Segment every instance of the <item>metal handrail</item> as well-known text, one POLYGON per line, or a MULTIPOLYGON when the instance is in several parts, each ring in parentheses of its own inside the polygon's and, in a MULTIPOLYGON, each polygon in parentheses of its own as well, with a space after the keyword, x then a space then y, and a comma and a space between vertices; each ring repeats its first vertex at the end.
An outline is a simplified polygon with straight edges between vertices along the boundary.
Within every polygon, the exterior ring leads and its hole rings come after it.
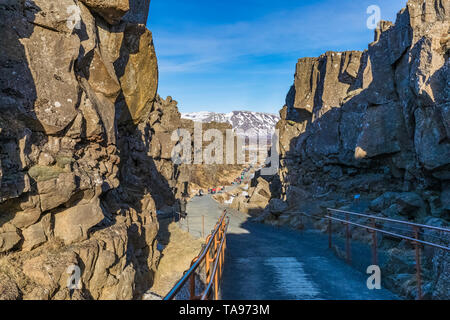
MULTIPOLYGON (((226 244, 226 236, 225 236, 229 223, 229 218, 224 228, 224 235, 221 241, 218 251, 217 257, 214 265, 212 275, 211 273, 211 278, 201 298, 201 300, 207 300, 208 298, 214 282, 216 286, 215 290, 216 288, 215 298, 218 299, 217 295, 218 278, 217 271, 219 267, 220 266, 219 261, 224 258, 223 253, 224 255, 224 251, 226 244)), ((221 277, 222 270, 222 268, 219 272, 221 277)))
POLYGON ((413 238, 401 235, 391 232, 380 229, 367 226, 352 222, 328 216, 325 216, 325 218, 328 218, 341 223, 348 224, 363 228, 369 230, 386 234, 416 243, 418 243, 434 247, 445 250, 450 251, 450 247, 447 247, 436 244, 429 242, 413 238))
POLYGON ((392 219, 388 218, 380 217, 358 213, 351 212, 342 210, 327 208, 328 211, 338 212, 352 215, 357 216, 373 219, 390 222, 402 224, 421 228, 430 229, 446 232, 450 232, 450 229, 439 227, 414 223, 406 221, 392 219))
MULTIPOLYGON (((195 272, 206 257, 209 254, 211 247, 215 241, 216 236, 220 230, 223 225, 224 220, 227 214, 227 210, 224 210, 223 214, 217 223, 213 232, 208 236, 207 240, 207 244, 204 248, 199 256, 194 259, 192 263, 190 268, 185 272, 183 276, 175 285, 164 298, 163 300, 173 300, 189 279, 195 275, 195 272)), ((225 232, 223 236, 225 239, 225 232)), ((225 225, 228 226, 228 223, 225 225)))
POLYGON ((377 232, 405 240, 409 241, 414 245, 415 249, 416 269, 417 289, 418 293, 417 298, 422 299, 421 259, 420 252, 420 245, 425 245, 444 250, 450 251, 450 247, 445 246, 427 241, 419 240, 419 229, 425 229, 436 230, 442 232, 450 232, 450 229, 420 224, 404 221, 386 218, 363 214, 341 210, 328 208, 329 215, 324 216, 328 219, 329 244, 329 248, 332 249, 332 221, 336 221, 346 225, 346 254, 347 262, 351 263, 351 255, 350 242, 351 234, 349 226, 352 225, 361 228, 363 228, 372 233, 372 259, 374 265, 378 265, 377 242, 377 232), (411 226, 413 228, 414 238, 377 228, 376 221, 384 221, 411 226), (373 225, 369 226, 350 221, 350 216, 362 217, 369 219, 373 225), (346 215, 346 220, 340 219, 332 216, 332 212, 342 213, 346 215))

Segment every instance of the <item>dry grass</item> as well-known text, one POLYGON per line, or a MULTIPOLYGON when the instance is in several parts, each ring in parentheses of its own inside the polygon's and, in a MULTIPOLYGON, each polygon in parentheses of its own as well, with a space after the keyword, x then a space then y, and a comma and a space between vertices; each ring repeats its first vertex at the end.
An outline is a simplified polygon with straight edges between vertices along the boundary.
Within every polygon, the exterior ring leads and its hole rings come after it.
POLYGON ((192 169, 190 182, 191 188, 191 192, 197 193, 199 189, 203 189, 205 192, 210 188, 214 188, 220 186, 231 185, 235 178, 239 177, 242 170, 243 170, 244 166, 232 165, 205 165, 207 166, 195 167, 192 169))
POLYGON ((193 259, 200 253, 204 240, 205 239, 196 239, 189 233, 179 228, 176 223, 171 223, 167 225, 167 232, 164 232, 163 237, 169 237, 168 245, 164 248, 159 265, 151 291, 161 296, 165 296, 175 284, 182 276, 184 272, 189 268, 193 259))

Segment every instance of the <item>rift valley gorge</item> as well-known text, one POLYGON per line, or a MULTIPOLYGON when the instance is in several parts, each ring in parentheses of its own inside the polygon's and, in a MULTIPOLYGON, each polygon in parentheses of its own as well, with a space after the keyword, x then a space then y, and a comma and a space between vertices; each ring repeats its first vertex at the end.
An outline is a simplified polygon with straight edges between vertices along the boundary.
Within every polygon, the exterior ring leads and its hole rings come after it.
MULTIPOLYGON (((2 0, 0 4, 0 197, 0 299, 43 299, 48 300, 88 299, 139 300, 158 286, 161 297, 176 279, 168 276, 172 264, 163 262, 166 249, 174 247, 182 254, 185 245, 186 264, 177 272, 182 273, 201 248, 201 242, 161 222, 160 216, 179 212, 182 200, 195 197, 200 191, 232 184, 245 168, 250 173, 241 185, 213 196, 217 204, 249 216, 251 221, 299 231, 311 229, 327 234, 327 207, 439 227, 448 228, 450 220, 450 2, 445 0, 410 0, 394 22, 381 21, 366 51, 325 52, 319 57, 300 58, 295 68, 294 82, 281 109, 275 105, 273 112, 281 116, 235 113, 249 128, 277 129, 278 169, 274 175, 261 175, 260 167, 237 164, 177 164, 172 159, 172 152, 177 143, 172 137, 174 131, 185 129, 193 136, 195 115, 182 116, 174 99, 158 95, 158 61, 151 33, 146 26, 150 0, 2 0), (80 287, 75 290, 68 288, 68 267, 80 266, 80 287), (80 20, 70 24, 72 12, 67 7, 79 12, 80 20), (300 212, 317 218, 310 221, 300 212)), ((379 246, 386 252, 383 285, 401 298, 416 299, 414 246, 408 242, 380 235, 379 246)), ((423 249, 423 296, 429 299, 450 299, 450 253, 437 249, 423 249)), ((237 127, 226 115, 209 115, 203 120, 203 127, 224 133, 237 127)), ((421 237, 448 246, 450 234, 428 230, 421 237)), ((370 244, 371 234, 355 229, 351 240, 370 244)), ((336 224, 333 230, 337 236, 345 233, 345 226, 336 224)), ((343 255, 336 246, 335 255, 343 255)))

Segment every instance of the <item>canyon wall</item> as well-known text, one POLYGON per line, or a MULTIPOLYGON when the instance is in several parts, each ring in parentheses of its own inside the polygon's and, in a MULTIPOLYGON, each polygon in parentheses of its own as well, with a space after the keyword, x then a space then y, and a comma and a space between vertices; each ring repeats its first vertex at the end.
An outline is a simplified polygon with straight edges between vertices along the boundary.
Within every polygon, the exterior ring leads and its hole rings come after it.
MULTIPOLYGON (((202 164, 195 164, 196 143, 195 122, 187 119, 182 119, 182 128, 190 132, 192 153, 191 158, 192 164, 185 164, 181 165, 179 170, 186 175, 182 179, 189 182, 188 189, 191 195, 197 194, 200 189, 206 193, 208 189, 216 188, 220 186, 229 185, 240 175, 245 164, 237 164, 237 136, 232 131, 232 124, 219 122, 207 122, 201 123, 202 135, 203 133, 202 141, 199 145, 203 154, 203 159, 202 164), (232 135, 233 143, 233 151, 227 151, 227 132, 232 135), (234 160, 234 164, 227 164, 227 152, 231 152, 234 160), (221 152, 222 159, 215 159, 215 151, 221 152), (207 140, 208 136, 208 132, 218 136, 212 136, 207 140), (212 147, 219 147, 216 149, 212 147)), ((199 121, 196 126, 200 126, 199 121)))
POLYGON ((177 205, 178 188, 183 184, 179 173, 170 156, 170 135, 181 122, 175 101, 157 96, 158 68, 151 32, 145 28, 150 1, 59 0, 5 0, 0 5, 0 147, 0 299, 135 299, 151 287, 159 259, 155 238, 158 231, 157 210, 165 206, 177 205), (69 290, 67 283, 79 274, 81 282, 72 281, 82 290, 69 290))
MULTIPOLYGON (((276 125, 280 132, 280 169, 276 177, 259 177, 253 181, 255 188, 261 191, 245 201, 260 203, 257 220, 279 225, 288 225, 303 229, 296 211, 323 216, 327 208, 340 208, 439 226, 447 226, 450 221, 450 44, 450 2, 441 0, 409 0, 406 8, 399 12, 395 24, 382 21, 375 33, 375 38, 366 51, 327 52, 317 58, 302 58, 297 63, 294 83, 286 98, 286 103, 280 112, 282 120, 276 125)), ((450 281, 448 273, 449 256, 435 251, 438 256, 428 253, 430 271, 426 289, 428 297, 448 299, 448 285, 450 281)), ((414 272, 414 264, 400 251, 390 255, 395 260, 390 284, 403 295, 413 297, 415 289, 400 279, 402 273, 412 273, 402 279, 409 279, 414 272)), ((425 239, 440 239, 430 235, 424 234, 425 239)), ((322 229, 326 224, 324 220, 317 226, 322 229)), ((402 245, 394 241, 388 247, 402 245)))
MULTIPOLYGON (((179 128, 193 129, 193 122, 181 119, 176 102, 170 97, 163 99, 157 95, 158 79, 158 66, 151 32, 145 28, 150 1, 124 0, 112 2, 99 0, 63 1, 34 0, 9 0, 0 4, 0 36, 4 41, 0 49, 0 299, 126 299, 139 298, 152 286, 161 253, 157 250, 158 213, 170 213, 179 210, 179 200, 191 186, 206 188, 215 184, 216 176, 202 166, 177 165, 172 162, 172 150, 177 142, 171 140, 172 133, 179 128), (80 285, 78 291, 67 288, 69 280, 80 285), (81 278, 80 282, 75 281, 78 274, 81 278)), ((226 181, 234 175, 235 167, 212 166, 217 170, 231 170, 230 177, 221 177, 226 181)), ((204 124, 204 128, 230 129, 226 124, 204 124)))
MULTIPOLYGON (((375 35, 375 40, 366 51, 328 52, 317 58, 303 58, 298 61, 294 84, 286 97, 286 104, 280 112, 282 119, 277 126, 280 131, 281 163, 279 174, 282 184, 282 198, 294 206, 311 197, 337 201, 351 201, 356 194, 372 200, 390 190, 394 199, 400 197, 411 206, 398 204, 385 213, 392 216, 396 212, 406 218, 418 220, 430 216, 448 219, 450 211, 450 152, 449 57, 450 41, 449 34, 450 4, 446 1, 428 1, 410 0, 406 8, 399 13, 395 24, 381 21, 375 35)), ((387 198, 385 205, 394 203, 387 198)), ((379 210, 388 209, 380 206, 379 210)))

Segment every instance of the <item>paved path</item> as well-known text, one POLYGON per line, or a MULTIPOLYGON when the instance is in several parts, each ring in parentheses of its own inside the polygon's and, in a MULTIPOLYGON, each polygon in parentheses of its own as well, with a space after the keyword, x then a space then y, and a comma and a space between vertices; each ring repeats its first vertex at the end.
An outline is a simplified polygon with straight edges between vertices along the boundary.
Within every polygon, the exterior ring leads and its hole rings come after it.
MULTIPOLYGON (((328 248, 327 236, 314 231, 308 231, 302 232, 259 224, 249 222, 247 215, 228 209, 230 217, 230 225, 228 235, 225 267, 222 288, 222 298, 226 300, 259 300, 342 299, 356 299, 360 300, 371 299, 398 299, 395 295, 386 290, 369 290, 365 284, 368 276, 354 269, 338 258, 328 248)), ((205 215, 205 233, 209 234, 224 209, 208 195, 201 197, 196 197, 188 204, 187 209, 189 217, 190 232, 196 236, 200 236, 202 232, 202 225, 201 216, 205 215)))

